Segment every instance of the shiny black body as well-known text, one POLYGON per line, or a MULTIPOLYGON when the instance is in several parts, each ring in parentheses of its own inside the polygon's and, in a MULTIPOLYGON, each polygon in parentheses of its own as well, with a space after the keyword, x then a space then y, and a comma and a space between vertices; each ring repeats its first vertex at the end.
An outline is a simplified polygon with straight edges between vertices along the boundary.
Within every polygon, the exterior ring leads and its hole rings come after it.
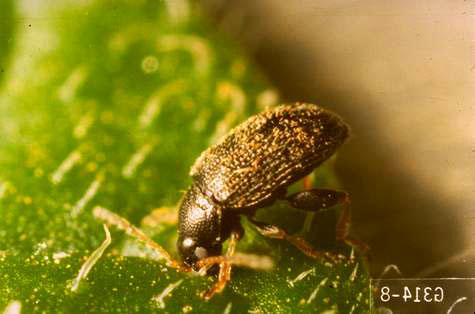
POLYGON ((257 209, 270 205, 279 198, 285 197, 287 187, 310 173, 318 166, 332 155, 348 136, 349 128, 336 114, 312 104, 295 104, 280 106, 253 116, 229 132, 221 142, 203 152, 192 167, 190 174, 194 182, 183 198, 179 211, 179 235, 177 247, 186 265, 195 266, 196 261, 208 256, 221 255, 222 244, 229 236, 231 232, 241 230, 239 215, 252 216, 257 209))

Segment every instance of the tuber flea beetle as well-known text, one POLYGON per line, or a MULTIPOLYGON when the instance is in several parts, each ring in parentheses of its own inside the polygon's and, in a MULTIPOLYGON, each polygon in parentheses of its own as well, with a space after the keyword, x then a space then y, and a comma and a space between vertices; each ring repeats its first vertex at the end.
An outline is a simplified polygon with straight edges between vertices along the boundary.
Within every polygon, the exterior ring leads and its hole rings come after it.
POLYGON ((270 205, 278 200, 287 201, 291 206, 302 210, 314 212, 339 204, 345 205, 336 227, 337 240, 343 241, 363 251, 367 249, 365 244, 349 236, 350 215, 349 208, 349 197, 346 192, 327 189, 309 189, 289 195, 285 191, 293 183, 308 175, 323 162, 333 155, 349 136, 349 128, 338 115, 316 105, 303 103, 296 103, 275 107, 251 117, 233 129, 217 144, 205 150, 195 162, 190 171, 193 183, 184 196, 179 207, 177 248, 183 262, 176 261, 159 245, 150 239, 139 229, 133 226, 124 219, 102 208, 95 209, 95 215, 110 224, 114 224, 159 252, 166 260, 168 265, 180 271, 198 271, 219 264, 218 280, 212 288, 204 293, 203 297, 208 300, 216 293, 221 292, 230 278, 231 264, 246 266, 246 262, 234 255, 236 244, 243 234, 239 218, 245 215, 261 234, 267 237, 286 240, 312 258, 334 261, 339 257, 335 254, 317 251, 301 237, 290 235, 279 227, 255 220, 254 215, 257 210, 270 205), (222 244, 229 239, 226 255, 222 255, 222 244))

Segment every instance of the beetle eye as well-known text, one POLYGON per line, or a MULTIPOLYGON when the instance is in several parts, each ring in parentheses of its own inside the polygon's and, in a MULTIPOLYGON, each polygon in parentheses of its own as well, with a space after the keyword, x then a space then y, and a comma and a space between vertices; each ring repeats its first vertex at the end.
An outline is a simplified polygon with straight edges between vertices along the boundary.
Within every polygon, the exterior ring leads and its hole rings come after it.
POLYGON ((182 247, 184 248, 188 248, 192 247, 195 243, 195 241, 191 238, 185 238, 182 242, 182 247))
POLYGON ((208 255, 208 253, 206 249, 202 247, 197 247, 194 252, 195 256, 200 260, 207 257, 208 255))

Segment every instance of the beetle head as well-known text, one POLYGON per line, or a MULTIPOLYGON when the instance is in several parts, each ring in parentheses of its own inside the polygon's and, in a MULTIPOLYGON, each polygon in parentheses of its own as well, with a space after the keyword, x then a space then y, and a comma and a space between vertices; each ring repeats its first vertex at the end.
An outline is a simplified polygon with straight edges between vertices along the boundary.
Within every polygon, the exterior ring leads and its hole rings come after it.
POLYGON ((197 270, 197 261, 207 257, 220 255, 222 247, 221 226, 221 207, 210 198, 205 195, 196 187, 192 186, 183 199, 179 211, 179 235, 177 243, 177 249, 182 258, 184 264, 197 270))

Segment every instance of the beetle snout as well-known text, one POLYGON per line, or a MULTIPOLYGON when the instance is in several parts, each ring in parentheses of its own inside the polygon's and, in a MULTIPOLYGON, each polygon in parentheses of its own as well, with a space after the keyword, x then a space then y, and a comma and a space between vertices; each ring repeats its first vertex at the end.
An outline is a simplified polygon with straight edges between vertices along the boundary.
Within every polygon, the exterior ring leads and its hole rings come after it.
POLYGON ((201 247, 197 247, 191 252, 187 252, 189 253, 185 256, 181 256, 183 257, 183 261, 187 266, 192 267, 195 271, 199 271, 198 262, 199 261, 207 257, 208 257, 208 252, 205 248, 201 247))
POLYGON ((181 256, 184 263, 188 266, 193 267, 197 261, 203 258, 207 257, 208 254, 205 248, 198 245, 194 239, 190 238, 186 238, 182 239, 179 239, 177 243, 178 251, 181 256))
POLYGON ((215 245, 207 246, 199 244, 197 241, 191 238, 179 238, 177 245, 178 251, 182 258, 183 262, 186 266, 190 267, 197 271, 199 270, 197 263, 201 260, 210 256, 220 255, 221 249, 221 245, 215 245))

